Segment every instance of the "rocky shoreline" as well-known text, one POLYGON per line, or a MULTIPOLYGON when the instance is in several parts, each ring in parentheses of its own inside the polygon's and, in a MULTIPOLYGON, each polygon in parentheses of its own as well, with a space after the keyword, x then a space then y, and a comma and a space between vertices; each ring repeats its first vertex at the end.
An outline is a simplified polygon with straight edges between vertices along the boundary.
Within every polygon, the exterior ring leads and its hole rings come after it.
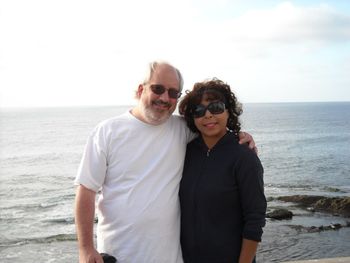
MULTIPOLYGON (((315 212, 319 212, 326 213, 345 218, 350 218, 350 197, 331 197, 308 195, 293 195, 289 196, 282 196, 270 199, 270 201, 274 200, 293 203, 295 207, 298 207, 306 210, 312 213, 315 212)), ((350 221, 347 221, 345 224, 335 223, 330 224, 325 226, 324 225, 318 226, 289 225, 290 227, 300 231, 309 232, 317 232, 331 230, 336 230, 343 227, 350 227, 350 221)), ((276 220, 281 220, 292 219, 294 215, 293 212, 285 208, 276 208, 267 213, 266 217, 276 220)))
POLYGON ((350 217, 350 197, 327 197, 323 196, 303 195, 294 195, 290 196, 285 196, 277 197, 277 200, 296 203, 297 205, 310 211, 331 213, 334 215, 339 215, 345 217, 350 217))
POLYGON ((345 223, 347 224, 343 224, 337 223, 324 226, 325 225, 317 226, 312 226, 308 227, 300 225, 288 225, 289 227, 294 229, 300 232, 314 233, 317 232, 332 230, 337 230, 344 227, 350 227, 350 222, 345 223))

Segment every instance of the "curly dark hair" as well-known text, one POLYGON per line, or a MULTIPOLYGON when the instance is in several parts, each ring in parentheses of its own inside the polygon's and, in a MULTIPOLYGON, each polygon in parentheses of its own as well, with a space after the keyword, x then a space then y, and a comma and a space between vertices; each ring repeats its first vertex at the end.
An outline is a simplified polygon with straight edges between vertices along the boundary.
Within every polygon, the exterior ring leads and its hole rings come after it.
POLYGON ((207 97, 208 101, 221 101, 225 103, 225 107, 228 111, 229 116, 227 124, 227 128, 232 131, 233 131, 237 138, 241 128, 241 124, 239 120, 239 116, 243 112, 241 103, 238 102, 236 96, 231 90, 230 86, 217 78, 213 78, 213 79, 201 82, 196 83, 191 91, 188 90, 184 93, 186 94, 181 101, 179 105, 179 111, 180 115, 184 116, 188 126, 194 133, 199 133, 199 130, 195 127, 194 121, 193 112, 196 106, 200 104, 204 95, 208 96, 207 97))

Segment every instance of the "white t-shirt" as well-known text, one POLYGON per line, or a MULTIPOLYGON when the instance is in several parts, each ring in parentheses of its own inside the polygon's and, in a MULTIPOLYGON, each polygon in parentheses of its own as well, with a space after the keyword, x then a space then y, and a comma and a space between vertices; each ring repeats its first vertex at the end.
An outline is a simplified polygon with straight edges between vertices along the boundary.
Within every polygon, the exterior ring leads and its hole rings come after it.
POLYGON ((178 193, 179 184, 182 173, 187 142, 194 137, 180 116, 172 116, 163 124, 156 126, 147 124, 134 117, 131 113, 127 113, 105 121, 98 125, 90 136, 79 168, 75 183, 80 184, 96 192, 101 190, 98 201, 97 211, 98 215, 97 238, 97 251, 108 253, 116 257, 119 263, 131 262, 140 263, 161 263, 182 262, 182 257, 180 243, 180 213, 178 193))

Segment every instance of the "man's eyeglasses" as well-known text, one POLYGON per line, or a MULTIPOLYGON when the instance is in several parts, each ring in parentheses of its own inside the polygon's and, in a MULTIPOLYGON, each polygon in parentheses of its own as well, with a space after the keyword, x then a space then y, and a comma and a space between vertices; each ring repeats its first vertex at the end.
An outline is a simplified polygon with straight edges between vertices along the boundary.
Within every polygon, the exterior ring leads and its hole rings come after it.
POLYGON ((212 102, 206 106, 200 104, 194 109, 192 113, 194 118, 199 118, 204 116, 207 110, 212 114, 220 114, 224 112, 225 110, 225 103, 221 101, 215 101, 217 102, 212 102))
POLYGON ((169 98, 176 99, 177 99, 181 96, 181 92, 180 91, 173 88, 166 89, 163 85, 159 84, 151 84, 150 87, 153 93, 157 94, 158 95, 162 95, 166 90, 168 93, 169 98))

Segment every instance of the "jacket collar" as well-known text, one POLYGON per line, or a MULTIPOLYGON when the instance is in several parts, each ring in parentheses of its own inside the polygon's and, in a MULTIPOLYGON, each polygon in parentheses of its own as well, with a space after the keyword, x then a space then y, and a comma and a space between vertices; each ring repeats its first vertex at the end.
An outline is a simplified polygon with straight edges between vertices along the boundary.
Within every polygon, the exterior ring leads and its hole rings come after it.
MULTIPOLYGON (((213 150, 213 149, 221 146, 222 145, 227 143, 228 142, 234 142, 238 143, 238 141, 233 132, 229 130, 228 130, 226 134, 213 146, 211 150, 213 150)), ((200 134, 197 139, 194 141, 196 145, 197 145, 204 150, 207 151, 209 150, 203 139, 203 138, 200 134)))

